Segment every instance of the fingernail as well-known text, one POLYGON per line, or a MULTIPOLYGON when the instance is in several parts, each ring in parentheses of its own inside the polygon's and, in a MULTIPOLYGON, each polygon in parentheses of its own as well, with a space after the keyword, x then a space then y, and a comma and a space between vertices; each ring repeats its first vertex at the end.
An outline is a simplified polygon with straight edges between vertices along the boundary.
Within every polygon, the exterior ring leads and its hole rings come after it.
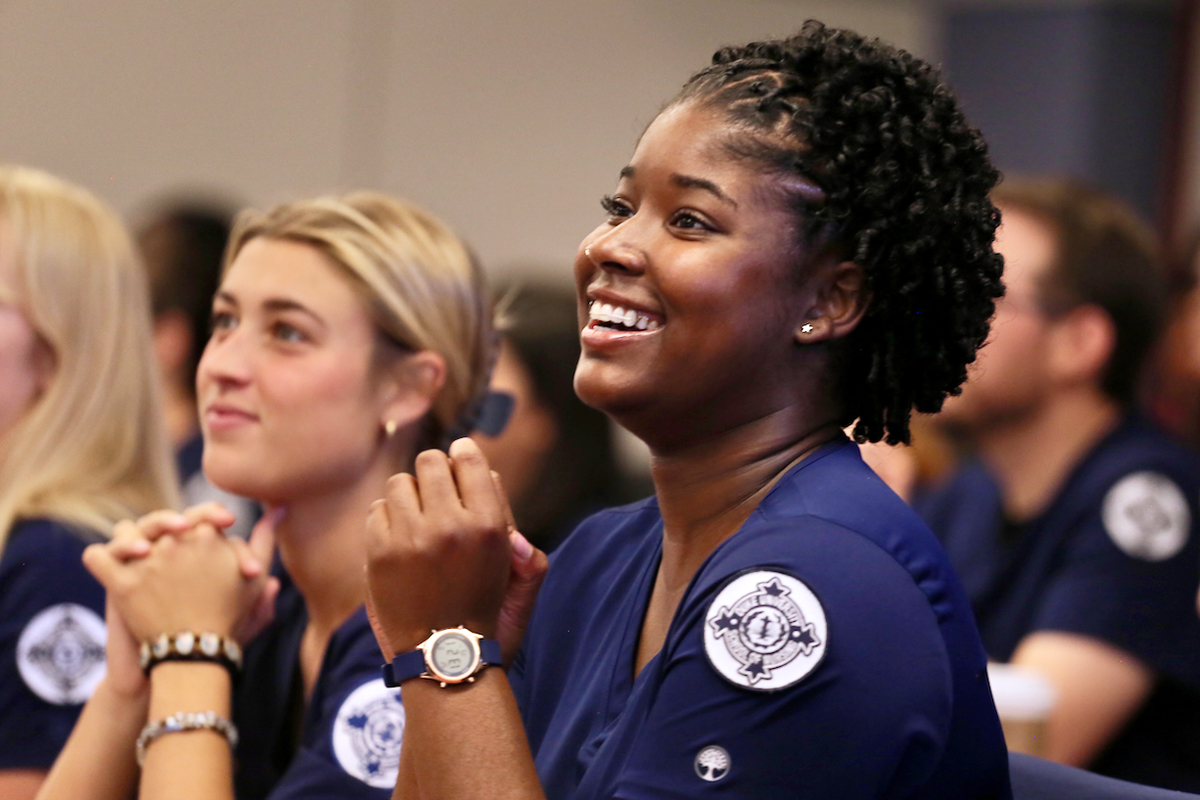
POLYGON ((513 531, 511 535, 511 539, 514 552, 519 560, 524 561, 528 560, 533 554, 533 545, 518 531, 513 531))

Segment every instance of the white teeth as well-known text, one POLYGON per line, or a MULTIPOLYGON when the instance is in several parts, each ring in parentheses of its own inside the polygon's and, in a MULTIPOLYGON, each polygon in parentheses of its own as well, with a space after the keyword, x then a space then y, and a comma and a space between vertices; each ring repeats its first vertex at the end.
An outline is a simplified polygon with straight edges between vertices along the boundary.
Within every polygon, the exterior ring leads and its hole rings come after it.
POLYGON ((628 328, 639 330, 653 330, 659 327, 659 323, 645 315, 634 310, 592 300, 589 304, 589 319, 595 321, 618 325, 628 328))

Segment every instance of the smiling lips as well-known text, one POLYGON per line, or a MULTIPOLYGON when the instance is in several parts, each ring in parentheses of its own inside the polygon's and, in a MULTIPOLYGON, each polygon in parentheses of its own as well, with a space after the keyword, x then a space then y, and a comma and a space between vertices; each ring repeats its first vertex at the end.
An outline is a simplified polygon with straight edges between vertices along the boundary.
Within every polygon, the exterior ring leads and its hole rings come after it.
POLYGON ((635 310, 612 304, 593 300, 589 304, 589 322, 588 327, 593 329, 602 328, 622 332, 630 332, 653 331, 660 327, 660 322, 649 315, 635 310))
POLYGON ((221 403, 214 403, 205 408, 205 420, 209 431, 227 430, 257 421, 256 415, 233 406, 221 403))

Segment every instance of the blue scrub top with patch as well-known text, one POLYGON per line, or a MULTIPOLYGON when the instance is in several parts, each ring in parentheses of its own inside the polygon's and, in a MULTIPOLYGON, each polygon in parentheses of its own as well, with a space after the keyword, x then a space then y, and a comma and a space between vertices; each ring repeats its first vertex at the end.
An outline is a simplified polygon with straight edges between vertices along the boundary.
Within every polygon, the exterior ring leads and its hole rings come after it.
POLYGON ((654 499, 592 516, 556 552, 518 659, 509 673, 548 798, 718 798, 1009 798, 1007 755, 987 682, 985 659, 967 602, 941 548, 916 515, 863 464, 855 446, 842 438, 804 460, 781 479, 738 532, 711 553, 686 590, 659 654, 633 676, 640 628, 661 554, 662 519, 654 499))
POLYGON ((240 735, 236 756, 235 795, 239 800, 314 800, 321 798, 380 800, 390 797, 395 783, 405 718, 397 690, 384 687, 379 669, 383 659, 362 606, 331 637, 309 705, 302 711, 302 691, 298 657, 307 617, 303 599, 282 570, 276 570, 284 584, 276 604, 276 620, 246 650, 244 671, 234 691, 234 720, 240 735))
POLYGON ((105 667, 104 590, 80 562, 83 549, 90 543, 102 540, 98 534, 64 525, 49 519, 26 519, 12 527, 0 557, 0 769, 48 769, 60 752, 85 702, 102 677, 105 667))
POLYGON ((1037 518, 1020 525, 1005 522, 999 488, 981 464, 968 464, 935 492, 917 500, 916 507, 943 542, 972 602, 986 650, 991 658, 1007 662, 1024 636, 1039 631, 1059 631, 1093 637, 1136 656, 1158 675, 1149 700, 1091 768, 1129 781, 1200 791, 1200 624, 1195 599, 1200 579, 1200 508, 1200 466, 1193 455, 1167 438, 1146 421, 1134 415, 1099 443, 1074 470, 1049 508, 1037 518))

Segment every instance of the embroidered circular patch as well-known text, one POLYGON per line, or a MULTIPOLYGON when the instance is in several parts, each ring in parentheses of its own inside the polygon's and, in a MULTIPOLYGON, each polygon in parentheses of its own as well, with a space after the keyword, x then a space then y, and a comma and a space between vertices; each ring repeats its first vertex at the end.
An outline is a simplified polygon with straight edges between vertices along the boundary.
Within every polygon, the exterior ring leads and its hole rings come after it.
POLYGON ((1108 491, 1103 501, 1102 516, 1104 527, 1115 544, 1129 556, 1149 561, 1160 561, 1172 557, 1184 547, 1189 536, 1190 512, 1186 498, 1175 482, 1161 473, 1144 471, 1130 474, 1119 481, 1108 491))
POLYGON ((718 781, 727 775, 731 766, 731 760, 727 750, 717 745, 709 745, 699 751, 694 762, 694 768, 697 775, 702 779, 709 782, 718 781))
POLYGON ((33 617, 25 627, 18 639, 16 657, 19 672, 27 687, 45 701, 57 705, 79 705, 87 700, 105 674, 106 627, 101 617, 89 608, 75 603, 63 603, 45 609, 33 617))
POLYGON ((375 679, 359 687, 350 694, 340 707, 333 728, 333 749, 339 763, 348 774, 374 787, 391 789, 395 785, 398 773, 400 750, 405 724, 405 712, 400 702, 400 690, 386 687, 381 679, 375 679))
POLYGON ((826 618, 820 602, 806 585, 790 575, 762 570, 742 574, 731 581, 720 591, 708 609, 704 631, 705 651, 710 663, 722 677, 739 686, 764 691, 783 689, 800 681, 816 667, 825 653, 828 635, 826 618))

